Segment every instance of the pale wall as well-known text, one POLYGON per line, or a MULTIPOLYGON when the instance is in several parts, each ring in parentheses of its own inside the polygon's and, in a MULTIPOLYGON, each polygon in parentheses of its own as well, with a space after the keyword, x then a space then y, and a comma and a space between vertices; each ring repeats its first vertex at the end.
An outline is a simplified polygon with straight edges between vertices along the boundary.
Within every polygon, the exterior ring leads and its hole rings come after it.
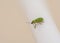
POLYGON ((19 7, 17 1, 19 0, 0 0, 0 43, 34 43, 34 38, 32 34, 30 29, 29 29, 27 24, 26 23, 26 19, 25 14, 22 8, 21 7, 20 5, 19 7), (17 4, 16 5, 16 3, 17 3, 17 4))
POLYGON ((60 0, 48 0, 49 5, 51 9, 52 15, 52 16, 54 19, 57 26, 60 32, 60 0))

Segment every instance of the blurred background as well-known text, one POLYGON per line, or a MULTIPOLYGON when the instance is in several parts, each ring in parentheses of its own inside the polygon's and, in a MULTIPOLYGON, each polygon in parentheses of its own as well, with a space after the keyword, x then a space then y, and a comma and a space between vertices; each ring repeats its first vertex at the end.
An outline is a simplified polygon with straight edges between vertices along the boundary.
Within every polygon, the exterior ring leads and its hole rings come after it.
MULTIPOLYGON (((27 19, 25 14, 25 10, 24 9, 20 3, 17 2, 20 0, 0 0, 0 43, 35 43, 35 40, 30 29, 29 25, 26 24, 27 19)), ((50 6, 50 9, 52 13, 52 17, 53 17, 56 24, 59 30, 60 30, 60 1, 58 0, 47 0, 48 6, 50 6)))
POLYGON ((60 0, 48 0, 48 3, 50 7, 50 9, 52 13, 52 17, 53 17, 56 24, 60 32, 60 0))

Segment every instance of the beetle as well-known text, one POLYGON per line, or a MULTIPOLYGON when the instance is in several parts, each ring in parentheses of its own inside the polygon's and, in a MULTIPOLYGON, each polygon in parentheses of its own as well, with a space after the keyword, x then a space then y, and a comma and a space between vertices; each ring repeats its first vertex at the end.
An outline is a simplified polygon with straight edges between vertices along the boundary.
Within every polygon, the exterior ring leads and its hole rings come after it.
POLYGON ((43 23, 44 21, 45 20, 41 17, 40 17, 38 18, 37 18, 33 20, 32 20, 31 24, 33 24, 34 26, 35 29, 36 27, 36 25, 39 24, 43 23))

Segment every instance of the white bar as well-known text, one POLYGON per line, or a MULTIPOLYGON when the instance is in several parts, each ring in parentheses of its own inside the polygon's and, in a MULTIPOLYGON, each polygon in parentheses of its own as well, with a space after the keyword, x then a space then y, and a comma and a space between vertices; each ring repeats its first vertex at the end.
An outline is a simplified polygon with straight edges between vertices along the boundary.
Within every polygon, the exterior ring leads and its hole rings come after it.
POLYGON ((35 30, 33 26, 31 23, 30 25, 32 29, 32 31, 36 39, 36 42, 39 43, 60 43, 59 34, 57 28, 50 15, 51 14, 48 10, 47 6, 45 2, 47 0, 24 0, 22 1, 25 8, 26 8, 27 16, 29 20, 30 23, 33 19, 40 17, 43 17, 44 19, 44 23, 36 28, 35 30))

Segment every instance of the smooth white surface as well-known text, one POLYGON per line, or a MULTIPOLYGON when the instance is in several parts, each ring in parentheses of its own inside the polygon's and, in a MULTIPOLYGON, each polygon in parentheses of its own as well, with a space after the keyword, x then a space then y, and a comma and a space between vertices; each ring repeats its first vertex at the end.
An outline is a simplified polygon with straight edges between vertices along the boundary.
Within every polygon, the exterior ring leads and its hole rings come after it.
POLYGON ((45 2, 47 0, 25 0, 21 1, 23 2, 25 9, 26 7, 27 16, 29 20, 30 23, 33 19, 34 19, 38 17, 43 17, 44 19, 44 23, 42 25, 38 25, 36 29, 35 30, 33 26, 34 25, 28 24, 31 25, 32 31, 36 39, 36 42, 39 43, 60 43, 59 34, 56 26, 52 19, 49 11, 45 2))

